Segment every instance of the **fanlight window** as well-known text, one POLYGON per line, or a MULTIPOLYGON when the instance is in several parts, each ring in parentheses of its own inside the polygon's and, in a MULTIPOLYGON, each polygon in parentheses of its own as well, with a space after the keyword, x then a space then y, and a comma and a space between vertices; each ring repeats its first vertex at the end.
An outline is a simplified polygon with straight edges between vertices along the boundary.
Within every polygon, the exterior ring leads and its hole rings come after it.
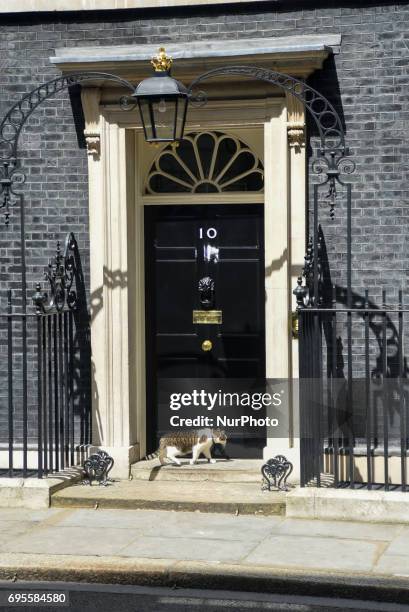
POLYGON ((238 192, 246 191, 253 192, 259 192, 263 190, 263 166, 261 162, 251 149, 239 139, 233 136, 217 132, 206 132, 186 135, 177 147, 171 144, 165 147, 154 161, 147 178, 146 187, 146 194, 179 193, 205 193, 238 192))

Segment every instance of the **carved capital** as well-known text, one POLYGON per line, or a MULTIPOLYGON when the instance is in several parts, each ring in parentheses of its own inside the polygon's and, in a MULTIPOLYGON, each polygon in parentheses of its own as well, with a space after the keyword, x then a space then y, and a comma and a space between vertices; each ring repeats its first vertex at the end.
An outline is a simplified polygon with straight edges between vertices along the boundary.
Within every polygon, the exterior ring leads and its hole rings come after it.
POLYGON ((287 93, 286 95, 287 105, 287 129, 289 146, 294 149, 298 150, 305 146, 305 111, 304 106, 301 101, 291 94, 287 93))
POLYGON ((95 158, 99 158, 100 154, 100 134, 90 133, 84 130, 85 140, 86 138, 87 151, 88 155, 92 156, 95 158))
POLYGON ((303 124, 297 124, 293 123, 287 125, 288 131, 287 130, 289 146, 298 149, 305 146, 305 129, 303 124))
POLYGON ((94 159, 98 159, 100 155, 100 110, 99 106, 101 93, 99 88, 82 88, 81 97, 85 121, 85 125, 84 134, 86 141, 88 155, 92 156, 94 159))

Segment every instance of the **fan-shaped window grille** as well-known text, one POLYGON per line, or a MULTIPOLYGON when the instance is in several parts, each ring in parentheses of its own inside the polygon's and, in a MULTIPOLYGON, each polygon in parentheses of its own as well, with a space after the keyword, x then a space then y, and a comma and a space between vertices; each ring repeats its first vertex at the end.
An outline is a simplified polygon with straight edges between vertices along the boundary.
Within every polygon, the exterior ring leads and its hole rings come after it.
POLYGON ((186 135, 177 148, 171 145, 166 146, 156 158, 149 172, 146 183, 146 194, 175 193, 205 193, 238 192, 246 191, 253 192, 259 192, 263 190, 263 165, 253 151, 239 139, 233 136, 217 132, 206 132, 186 135))

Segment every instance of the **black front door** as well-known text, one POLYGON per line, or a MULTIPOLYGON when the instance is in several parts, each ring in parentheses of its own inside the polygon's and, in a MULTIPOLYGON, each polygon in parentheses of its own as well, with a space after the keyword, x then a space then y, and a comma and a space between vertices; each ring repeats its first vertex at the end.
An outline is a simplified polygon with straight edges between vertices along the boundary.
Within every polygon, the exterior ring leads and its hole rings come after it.
MULTIPOLYGON (((230 205, 170 205, 145 207, 146 307, 147 352, 147 444, 149 453, 157 447, 157 393, 158 379, 194 378, 264 379, 265 370, 263 204, 230 205)), ((228 445, 228 454, 233 457, 261 457, 265 439, 242 439, 228 445)))

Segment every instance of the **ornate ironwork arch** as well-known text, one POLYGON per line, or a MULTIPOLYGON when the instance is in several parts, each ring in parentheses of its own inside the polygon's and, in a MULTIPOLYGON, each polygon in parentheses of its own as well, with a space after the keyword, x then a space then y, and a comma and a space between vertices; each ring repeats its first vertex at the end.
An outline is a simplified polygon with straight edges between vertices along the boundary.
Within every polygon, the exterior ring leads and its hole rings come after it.
POLYGON ((0 207, 4 212, 6 226, 9 222, 11 200, 14 196, 20 203, 20 224, 21 298, 22 310, 26 313, 27 301, 25 218, 24 195, 17 189, 25 182, 26 177, 20 166, 18 155, 18 144, 23 127, 33 112, 46 100, 73 85, 80 84, 84 82, 98 79, 113 81, 132 91, 134 90, 133 85, 124 79, 112 74, 99 72, 78 72, 53 79, 40 85, 24 96, 9 109, 0 124, 0 207))
POLYGON ((134 86, 126 80, 113 74, 98 72, 79 72, 56 78, 40 85, 29 93, 24 96, 9 109, 0 124, 0 158, 8 160, 12 158, 17 158, 17 150, 19 137, 23 127, 30 116, 36 109, 40 105, 46 100, 52 97, 58 93, 74 85, 80 84, 86 81, 95 80, 108 80, 116 82, 124 87, 134 91, 134 86))
MULTIPOLYGON (((351 203, 351 184, 344 182, 341 178, 341 174, 351 174, 355 169, 355 164, 352 160, 348 159, 349 151, 345 141, 345 133, 340 116, 329 100, 319 92, 302 81, 294 77, 271 70, 254 66, 245 66, 239 65, 218 68, 199 75, 189 86, 188 90, 193 100, 200 104, 206 101, 206 94, 201 91, 193 93, 200 83, 209 79, 229 75, 247 76, 277 86, 300 100, 312 118, 318 130, 320 140, 319 157, 312 163, 312 171, 322 177, 320 184, 313 184, 313 230, 310 242, 316 255, 319 248, 318 189, 324 186, 328 189, 326 196, 329 205, 330 219, 334 218, 335 201, 337 196, 337 184, 346 189, 347 228, 347 302, 351 303, 351 287, 352 269, 351 246, 351 226, 352 222, 351 203)), ((298 285, 295 292, 299 308, 319 304, 319 292, 320 288, 318 259, 315 255, 310 266, 311 278, 307 278, 305 268, 298 280, 298 285)))
POLYGON ((4 210, 6 224, 8 224, 10 212, 9 210, 11 197, 20 195, 14 190, 25 182, 26 177, 19 167, 18 156, 18 146, 20 135, 25 124, 34 111, 46 100, 54 96, 58 93, 74 85, 80 84, 86 81, 101 79, 113 81, 130 90, 134 91, 134 86, 126 80, 113 74, 98 72, 79 72, 53 79, 40 85, 24 96, 10 108, 0 123, 0 162, 2 166, 0 173, 0 195, 2 199, 0 203, 0 209, 4 210))
MULTIPOLYGON (((219 68, 204 73, 196 78, 189 86, 188 90, 191 95, 194 89, 202 82, 211 78, 228 75, 248 76, 275 85, 288 92, 301 101, 310 114, 316 125, 319 133, 321 144, 320 153, 323 155, 335 152, 343 156, 349 154, 345 142, 345 135, 341 120, 336 110, 326 97, 303 81, 288 75, 271 70, 252 66, 243 66, 239 65, 219 68)), ((198 94, 199 101, 202 92, 198 94)))
MULTIPOLYGON (((269 69, 241 65, 218 68, 204 73, 193 80, 188 89, 192 100, 200 103, 207 97, 200 91, 198 95, 193 93, 199 84, 209 79, 229 75, 248 76, 277 86, 300 100, 311 116, 317 127, 320 140, 319 158, 313 165, 313 171, 321 175, 323 179, 320 185, 314 185, 314 223, 313 242, 316 247, 318 231, 318 186, 327 185, 331 216, 333 218, 337 183, 347 187, 347 230, 348 236, 347 259, 348 277, 347 284, 349 296, 351 281, 351 252, 350 237, 351 215, 351 184, 346 185, 340 178, 341 173, 348 174, 354 171, 355 164, 346 158, 349 152, 345 142, 345 134, 339 114, 329 100, 319 92, 301 80, 269 69)), ((48 99, 71 86, 92 80, 112 80, 133 93, 135 87, 126 80, 113 74, 100 72, 78 72, 53 79, 37 87, 14 104, 6 114, 0 124, 0 209, 4 210, 6 225, 9 221, 11 197, 15 196, 20 199, 20 222, 23 304, 23 310, 26 304, 24 202, 22 194, 18 192, 18 187, 24 183, 26 177, 19 166, 18 153, 18 143, 24 125, 35 109, 48 99)), ((316 260, 313 265, 315 295, 318 290, 318 273, 316 260)))
MULTIPOLYGON (((335 201, 337 194, 337 183, 347 188, 348 192, 348 228, 350 224, 351 210, 350 186, 341 180, 341 174, 351 174, 355 169, 355 164, 352 160, 348 159, 349 151, 345 141, 345 133, 340 116, 331 102, 322 94, 299 79, 273 70, 251 66, 242 66, 238 65, 219 68, 204 73, 193 80, 188 89, 191 99, 199 104, 206 103, 206 94, 200 91, 195 94, 193 92, 201 82, 215 77, 229 75, 248 76, 277 86, 297 98, 304 106, 313 120, 318 130, 320 142, 319 154, 320 158, 313 162, 312 171, 323 178, 319 186, 328 185, 327 197, 330 210, 330 218, 334 218, 335 201)), ((318 196, 318 186, 314 185, 314 199, 318 196)), ((348 261, 348 277, 350 277, 350 271, 351 263, 349 254, 348 261)))

